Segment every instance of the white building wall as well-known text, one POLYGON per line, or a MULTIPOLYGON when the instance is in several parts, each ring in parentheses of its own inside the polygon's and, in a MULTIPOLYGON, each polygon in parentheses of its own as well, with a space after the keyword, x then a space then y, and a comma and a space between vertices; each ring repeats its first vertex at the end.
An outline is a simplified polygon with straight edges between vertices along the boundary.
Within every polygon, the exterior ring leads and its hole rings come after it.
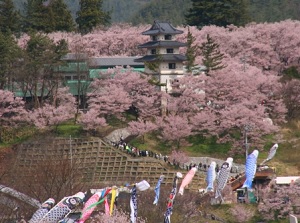
MULTIPOLYGON (((156 48, 156 54, 170 54, 172 53, 167 53, 167 49, 168 48, 156 48)), ((173 53, 171 54, 180 54, 179 49, 180 48, 176 48, 170 47, 168 49, 170 48, 170 49, 172 48, 173 49, 173 53)), ((147 55, 152 55, 152 54, 151 50, 153 49, 148 49, 147 51, 147 55)))
POLYGON ((161 74, 164 75, 169 75, 169 74, 173 75, 174 73, 177 74, 181 75, 184 74, 183 65, 184 64, 180 62, 176 62, 176 69, 169 69, 169 63, 167 62, 162 62, 159 66, 159 70, 156 72, 151 70, 145 65, 145 73, 157 73, 157 72, 161 74))
POLYGON ((166 84, 166 86, 161 86, 161 91, 169 92, 169 94, 172 90, 171 83, 174 79, 177 79, 183 76, 184 73, 183 64, 182 62, 176 62, 176 69, 169 69, 169 63, 174 63, 172 62, 163 62, 159 64, 159 69, 157 72, 150 70, 146 65, 145 68, 145 72, 150 74, 159 73, 160 73, 159 80, 160 83, 162 84, 166 84))
MULTIPOLYGON (((166 84, 166 86, 161 86, 161 90, 171 92, 171 82, 175 79, 182 77, 184 73, 183 64, 182 62, 176 62, 176 69, 169 69, 169 63, 174 63, 172 62, 161 62, 159 66, 159 67, 158 71, 154 71, 150 70, 145 64, 145 72, 151 74, 160 73, 159 78, 160 83, 162 84, 166 84)), ((156 48, 156 54, 168 54, 166 49, 173 49, 173 53, 171 54, 180 54, 180 52, 179 47, 162 47, 160 48, 156 48)), ((156 38, 157 41, 171 41, 175 39, 175 35, 172 35, 170 40, 165 40, 165 35, 157 35, 156 38)), ((152 55, 151 49, 147 49, 147 55, 152 55)), ((151 41, 153 41, 153 36, 150 36, 151 41)))
MULTIPOLYGON (((161 54, 167 51, 165 50, 160 48, 156 48, 156 54, 161 54)), ((152 55, 151 50, 153 49, 148 49, 147 51, 147 55, 152 55)))
POLYGON ((162 75, 161 73, 160 78, 160 83, 162 84, 166 84, 166 86, 161 86, 161 91, 164 91, 169 93, 173 90, 172 89, 171 85, 173 81, 182 77, 184 76, 179 74, 166 75, 162 75))
POLYGON ((159 70, 161 74, 170 74, 174 73, 181 74, 185 73, 183 71, 183 63, 181 62, 176 62, 176 69, 169 69, 169 63, 174 63, 172 62, 162 62, 159 67, 159 70))
POLYGON ((287 176, 285 177, 276 177, 275 181, 277 185, 278 184, 284 184, 288 185, 295 182, 295 181, 300 179, 300 176, 287 176))
MULTIPOLYGON (((165 35, 158 35, 156 36, 158 41, 161 41, 159 40, 164 41, 165 41, 165 35)), ((175 39, 174 38, 173 34, 171 37, 171 40, 175 39)), ((151 40, 152 42, 152 36, 150 36, 151 40)), ((168 41, 167 39, 166 41, 168 41)), ((170 40, 169 39, 169 41, 170 41, 170 40)))
POLYGON ((162 48, 160 49, 160 53, 163 54, 179 54, 179 48, 169 47, 168 46, 168 50, 169 48, 172 49, 173 49, 173 53, 167 53, 167 48, 162 48))

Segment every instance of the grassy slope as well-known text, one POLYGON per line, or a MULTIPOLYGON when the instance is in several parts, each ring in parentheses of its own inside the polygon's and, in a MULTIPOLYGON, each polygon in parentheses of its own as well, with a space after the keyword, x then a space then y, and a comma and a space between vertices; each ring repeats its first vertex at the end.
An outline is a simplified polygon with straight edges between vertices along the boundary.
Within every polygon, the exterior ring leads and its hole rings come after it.
MULTIPOLYGON (((275 156, 268 164, 275 167, 278 175, 286 176, 289 175, 298 175, 300 168, 299 160, 300 160, 300 143, 300 121, 293 121, 282 128, 279 134, 275 136, 269 136, 266 140, 264 147, 264 151, 260 151, 258 162, 259 163, 267 157, 269 150, 274 143, 278 143, 279 147, 275 156)), ((226 144, 217 144, 214 139, 206 139, 200 136, 191 136, 186 142, 182 142, 180 149, 185 151, 189 156, 206 156, 224 159, 227 158, 230 145, 226 144)), ((164 143, 161 139, 154 135, 146 135, 143 139, 139 137, 130 142, 137 147, 143 149, 147 149, 159 152, 163 154, 168 154, 174 148, 174 145, 164 143)), ((242 163, 245 161, 245 157, 240 156, 233 157, 237 162, 242 163)))

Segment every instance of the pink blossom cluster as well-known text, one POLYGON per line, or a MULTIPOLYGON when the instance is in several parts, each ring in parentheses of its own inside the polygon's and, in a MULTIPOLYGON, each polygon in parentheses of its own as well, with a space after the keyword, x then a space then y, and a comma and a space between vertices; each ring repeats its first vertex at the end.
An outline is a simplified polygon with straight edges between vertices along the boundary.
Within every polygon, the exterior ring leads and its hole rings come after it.
POLYGON ((271 183, 269 187, 262 188, 261 195, 262 193, 261 200, 258 206, 258 210, 260 214, 265 220, 269 220, 286 219, 290 213, 300 218, 300 208, 299 210, 300 203, 299 194, 300 196, 300 182, 297 180, 289 185, 278 185, 274 183, 276 182, 271 183))

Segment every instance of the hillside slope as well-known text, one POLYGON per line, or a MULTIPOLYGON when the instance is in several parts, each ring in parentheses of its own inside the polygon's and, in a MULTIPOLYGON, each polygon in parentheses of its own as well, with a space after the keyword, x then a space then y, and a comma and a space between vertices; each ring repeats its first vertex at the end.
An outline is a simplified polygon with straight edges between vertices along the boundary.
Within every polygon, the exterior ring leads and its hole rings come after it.
MULTIPOLYGON (((167 20, 176 25, 184 23, 184 15, 189 7, 191 6, 191 0, 166 0, 162 1, 158 0, 103 0, 103 10, 111 12, 112 23, 126 22, 132 22, 133 24, 144 23, 151 24, 154 19, 167 20)), ((262 1, 246 0, 248 6, 248 10, 252 21, 259 23, 262 22, 275 22, 290 19, 299 20, 300 16, 299 9, 300 5, 300 1, 296 0, 266 0, 262 1)), ((71 12, 74 18, 76 17, 76 13, 79 9, 79 0, 64 0, 71 12)), ((17 9, 24 13, 24 4, 28 0, 13 0, 14 3, 17 9)))

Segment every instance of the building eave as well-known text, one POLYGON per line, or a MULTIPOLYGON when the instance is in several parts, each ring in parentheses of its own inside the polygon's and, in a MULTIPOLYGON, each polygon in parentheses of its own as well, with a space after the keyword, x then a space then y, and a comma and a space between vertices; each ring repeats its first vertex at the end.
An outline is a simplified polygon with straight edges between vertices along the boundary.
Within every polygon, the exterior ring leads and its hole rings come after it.
POLYGON ((188 44, 176 41, 149 41, 149 42, 139 45, 138 48, 148 48, 165 47, 184 47, 188 44))
POLYGON ((147 55, 143 57, 136 59, 135 58, 135 62, 154 62, 158 61, 173 62, 182 62, 187 60, 186 56, 179 54, 160 54, 158 55, 147 55))

